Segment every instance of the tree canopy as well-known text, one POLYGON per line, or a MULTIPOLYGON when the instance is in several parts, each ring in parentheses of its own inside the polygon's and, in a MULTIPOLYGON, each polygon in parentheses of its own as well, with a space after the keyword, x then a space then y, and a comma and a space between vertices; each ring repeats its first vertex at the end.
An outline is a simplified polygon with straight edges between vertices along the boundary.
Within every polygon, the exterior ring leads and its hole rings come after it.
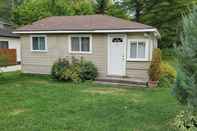
POLYGON ((126 8, 130 13, 133 12, 134 18, 134 20, 140 22, 156 27, 160 32, 162 37, 159 43, 160 47, 162 48, 173 47, 173 44, 177 44, 180 43, 179 33, 181 28, 181 19, 183 14, 187 14, 189 8, 191 8, 197 1, 195 0, 123 0, 122 4, 124 8, 126 8))
POLYGON ((124 12, 127 12, 121 8, 120 7, 119 3, 114 3, 113 5, 111 0, 105 1, 107 0, 101 1, 103 0, 92 1, 94 0, 26 0, 25 2, 13 10, 12 15, 12 20, 15 24, 19 25, 23 25, 28 24, 48 16, 60 16, 79 15, 87 15, 99 13, 100 14, 106 14, 122 18, 128 18, 128 15, 124 12))
POLYGON ((11 13, 12 15, 12 10, 19 5, 23 3, 22 2, 25 0, 0 0, 0 20, 2 20, 6 22, 9 22, 10 21, 11 13))
POLYGON ((179 35, 181 31, 181 18, 183 14, 187 14, 189 8, 190 8, 197 3, 197 0, 10 0, 4 1, 6 0, 0 0, 0 13, 2 18, 6 20, 10 20, 17 25, 23 25, 28 24, 48 16, 77 15, 102 14, 105 14, 122 18, 127 19, 132 19, 136 21, 156 27, 160 32, 162 37, 158 45, 162 48, 168 48, 168 47, 172 48, 174 44, 180 44, 180 40, 179 35))

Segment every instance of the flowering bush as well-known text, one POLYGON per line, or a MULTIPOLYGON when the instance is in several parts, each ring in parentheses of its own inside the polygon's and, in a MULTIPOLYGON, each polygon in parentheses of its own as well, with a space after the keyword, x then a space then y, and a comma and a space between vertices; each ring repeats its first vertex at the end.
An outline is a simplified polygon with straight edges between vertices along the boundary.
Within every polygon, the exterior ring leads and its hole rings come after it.
POLYGON ((176 71, 172 66, 165 62, 166 63, 162 62, 164 63, 161 63, 160 70, 161 68, 161 74, 159 82, 158 87, 171 87, 174 83, 176 79, 176 71))

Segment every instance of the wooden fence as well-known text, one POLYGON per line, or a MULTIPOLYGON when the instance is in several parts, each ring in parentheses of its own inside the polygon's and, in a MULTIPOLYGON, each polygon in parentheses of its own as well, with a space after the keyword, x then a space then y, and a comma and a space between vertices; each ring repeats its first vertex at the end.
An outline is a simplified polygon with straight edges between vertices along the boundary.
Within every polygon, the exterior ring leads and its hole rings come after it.
POLYGON ((7 57, 8 63, 8 65, 16 65, 17 61, 16 63, 16 49, 0 49, 0 56, 3 56, 7 57))

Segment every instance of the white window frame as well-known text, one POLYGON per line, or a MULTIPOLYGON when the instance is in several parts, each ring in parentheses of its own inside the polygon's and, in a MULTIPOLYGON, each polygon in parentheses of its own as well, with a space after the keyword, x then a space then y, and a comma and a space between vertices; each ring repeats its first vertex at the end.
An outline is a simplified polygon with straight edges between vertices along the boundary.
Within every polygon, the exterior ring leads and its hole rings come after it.
POLYGON ((92 54, 92 35, 82 34, 78 35, 78 34, 74 35, 69 35, 69 53, 73 53, 84 54, 92 54), (89 37, 90 42, 89 45, 90 43, 89 47, 90 47, 89 51, 81 51, 81 40, 79 41, 80 43, 79 47, 80 45, 80 51, 72 51, 71 46, 72 48, 71 43, 72 45, 71 40, 72 37, 89 37))
POLYGON ((47 39, 47 35, 31 35, 30 38, 31 43, 30 41, 31 44, 31 52, 48 52, 48 46, 47 39), (33 37, 44 37, 45 41, 45 50, 33 50, 33 37))
POLYGON ((128 40, 127 49, 127 61, 148 61, 148 56, 149 52, 148 45, 148 40, 146 39, 130 39, 128 40), (138 56, 138 43, 141 42, 145 42, 145 58, 130 58, 130 48, 131 44, 130 43, 133 42, 137 42, 137 50, 136 51, 138 56))

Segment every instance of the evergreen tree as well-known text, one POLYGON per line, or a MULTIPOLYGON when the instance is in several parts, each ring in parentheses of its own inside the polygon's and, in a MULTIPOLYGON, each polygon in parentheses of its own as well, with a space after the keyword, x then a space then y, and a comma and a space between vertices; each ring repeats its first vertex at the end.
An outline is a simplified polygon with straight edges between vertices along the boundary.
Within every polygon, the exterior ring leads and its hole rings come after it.
MULTIPOLYGON (((188 8, 192 7, 194 2, 194 0, 151 0, 152 4, 148 2, 145 3, 143 11, 143 15, 140 20, 147 24, 154 26, 159 29, 160 32, 162 37, 159 46, 162 48, 166 48, 173 47, 173 44, 180 44, 180 37, 179 39, 181 29, 182 21, 181 22, 182 16, 183 14, 187 14, 188 12, 188 8)), ((145 0, 148 1, 150 0, 145 0)))
POLYGON ((187 13, 188 12, 188 8, 194 6, 192 5, 197 3, 197 1, 195 0, 123 0, 122 4, 124 9, 125 7, 129 12, 130 13, 134 15, 134 20, 150 25, 151 25, 159 29, 160 32, 162 37, 160 43, 159 41, 159 45, 162 49, 163 48, 173 47, 173 44, 178 44, 180 43, 179 34, 181 27, 181 17, 183 13, 187 13))
POLYGON ((195 8, 189 16, 185 16, 183 19, 183 32, 181 41, 181 45, 177 50, 177 54, 178 54, 180 69, 177 78, 176 85, 174 89, 174 92, 177 98, 181 103, 186 105, 195 112, 197 113, 197 20, 197 8, 195 8))

